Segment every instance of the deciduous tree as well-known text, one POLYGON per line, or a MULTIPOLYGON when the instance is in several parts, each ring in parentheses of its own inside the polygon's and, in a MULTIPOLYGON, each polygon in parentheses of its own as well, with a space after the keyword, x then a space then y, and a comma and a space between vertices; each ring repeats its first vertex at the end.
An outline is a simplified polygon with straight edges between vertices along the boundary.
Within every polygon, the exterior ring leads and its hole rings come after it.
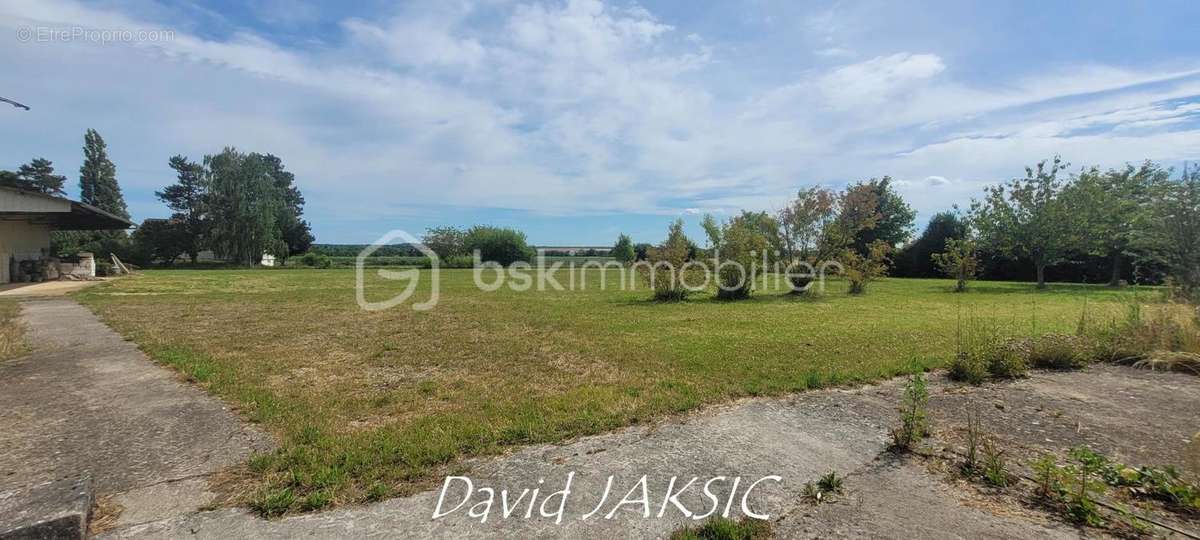
POLYGON ((217 255, 245 265, 255 264, 265 252, 279 257, 288 249, 280 231, 278 217, 285 202, 271 174, 271 165, 259 154, 243 154, 230 146, 219 154, 206 156, 204 162, 207 172, 209 189, 206 204, 212 219, 210 245, 217 255))
POLYGON ((1025 177, 987 188, 983 201, 972 201, 971 222, 984 245, 1007 256, 1023 257, 1031 260, 1035 268, 1038 288, 1045 288, 1045 267, 1065 259, 1071 249, 1078 244, 1078 232, 1077 215, 1070 211, 1070 207, 1063 195, 1064 184, 1057 175, 1067 166, 1057 155, 1051 162, 1043 161, 1032 167, 1026 167, 1025 177))
POLYGON ((1079 248, 1092 254, 1109 258, 1111 266, 1109 285, 1114 287, 1120 284, 1124 257, 1131 255, 1141 214, 1146 211, 1151 186, 1164 181, 1170 176, 1168 171, 1151 162, 1147 161, 1139 167, 1128 165, 1124 168, 1105 171, 1094 168, 1084 170, 1066 190, 1064 196, 1083 231, 1079 248))
POLYGON ((426 232, 422 238, 422 243, 437 254, 439 258, 444 259, 467 254, 465 247, 466 232, 455 227, 446 226, 442 227, 427 228, 426 232))

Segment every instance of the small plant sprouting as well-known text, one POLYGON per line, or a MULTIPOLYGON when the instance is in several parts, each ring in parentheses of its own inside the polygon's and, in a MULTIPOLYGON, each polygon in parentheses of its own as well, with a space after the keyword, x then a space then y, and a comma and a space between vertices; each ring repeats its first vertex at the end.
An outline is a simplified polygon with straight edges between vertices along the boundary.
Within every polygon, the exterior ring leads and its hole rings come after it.
POLYGON ((967 431, 966 450, 963 462, 961 466, 961 470, 964 475, 968 477, 974 476, 979 471, 979 463, 978 454, 981 436, 979 422, 978 413, 973 407, 967 410, 967 431))
POLYGON ((1103 484, 1092 479, 1106 467, 1107 461, 1102 455, 1098 454, 1087 447, 1076 447, 1070 451, 1070 456, 1073 461, 1072 470, 1076 483, 1067 504, 1068 513, 1076 522, 1096 527, 1103 526, 1105 522, 1098 509, 1093 492, 1097 490, 1103 490, 1103 484))
POLYGON ((1060 501, 1066 490, 1064 486, 1065 476, 1064 471, 1058 466, 1056 457, 1052 454, 1046 453, 1030 465, 1034 471, 1039 495, 1046 501, 1060 501))
POLYGON ((919 441, 927 436, 929 431, 927 409, 929 396, 926 377, 923 372, 918 370, 910 378, 905 387, 901 403, 900 412, 901 425, 893 431, 893 449, 904 451, 911 450, 919 441))
POLYGON ((983 467, 982 471, 983 477, 987 483, 995 487, 1001 488, 1008 487, 1010 479, 1004 455, 1004 451, 997 446, 992 440, 986 439, 983 444, 982 448, 983 458, 983 467))
POLYGON ((809 481, 804 484, 801 495, 804 500, 812 504, 819 504, 824 501, 824 493, 813 482, 809 481))
POLYGON ((827 493, 840 494, 843 492, 843 484, 844 478, 839 476, 836 471, 833 470, 821 477, 817 483, 817 487, 822 491, 827 493))
POLYGON ((819 504, 830 499, 829 495, 834 495, 841 494, 843 490, 844 477, 839 476, 836 471, 832 470, 823 476, 815 483, 811 482, 806 482, 802 490, 802 498, 807 501, 813 504, 819 504))

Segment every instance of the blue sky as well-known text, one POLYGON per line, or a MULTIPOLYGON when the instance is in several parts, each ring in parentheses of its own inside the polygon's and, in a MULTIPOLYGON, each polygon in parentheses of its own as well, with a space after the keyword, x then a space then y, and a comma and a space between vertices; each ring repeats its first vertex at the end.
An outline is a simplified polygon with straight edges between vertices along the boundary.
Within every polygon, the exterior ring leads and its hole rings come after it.
POLYGON ((519 227, 538 245, 610 244, 620 231, 640 241, 659 241, 669 221, 682 216, 698 239, 700 214, 779 209, 799 187, 817 184, 838 187, 855 180, 891 174, 924 223, 933 212, 968 203, 987 184, 1021 174, 1023 166, 1059 153, 1075 167, 1157 160, 1173 166, 1200 156, 1200 36, 1187 25, 1200 16, 1200 2, 808 2, 757 0, 717 2, 467 1, 382 2, 74 0, 2 0, 0 4, 0 95, 28 103, 34 110, 0 109, 0 168, 13 168, 35 156, 48 157, 75 184, 84 130, 95 127, 105 137, 135 219, 167 215, 152 193, 173 180, 166 159, 180 153, 196 159, 227 146, 279 155, 297 175, 318 242, 365 243, 396 227, 416 233, 430 226, 487 223, 519 227), (77 39, 20 41, 21 28, 171 30, 170 40, 112 43, 77 39))

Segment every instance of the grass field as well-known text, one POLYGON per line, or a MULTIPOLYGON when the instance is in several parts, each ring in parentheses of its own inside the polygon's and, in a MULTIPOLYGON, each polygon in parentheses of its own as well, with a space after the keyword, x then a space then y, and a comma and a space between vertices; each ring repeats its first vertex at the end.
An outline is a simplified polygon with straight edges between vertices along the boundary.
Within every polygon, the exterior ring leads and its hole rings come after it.
MULTIPOLYGON (((1074 331, 1086 306, 1091 321, 1119 316, 1134 293, 1080 285, 1057 285, 1037 293, 1030 284, 983 282, 964 295, 951 293, 951 281, 893 279, 872 283, 865 296, 849 296, 839 281, 817 298, 804 299, 769 290, 742 302, 718 302, 707 295, 679 304, 649 303, 647 291, 598 290, 547 292, 479 291, 468 269, 442 272, 440 305, 419 313, 406 307, 366 313, 356 305, 353 270, 299 270, 151 271, 82 292, 77 297, 158 360, 181 371, 278 435, 283 442, 280 451, 251 460, 244 501, 268 515, 407 493, 467 456, 495 453, 513 445, 555 441, 598 432, 737 397, 775 394, 897 375, 916 367, 943 367, 953 356, 960 319, 985 320, 1005 335, 1074 331)), ((379 300, 404 287, 403 282, 368 281, 369 297, 379 300)))
POLYGON ((8 299, 0 299, 0 362, 17 356, 26 350, 22 328, 17 319, 19 312, 19 307, 16 301, 8 299))

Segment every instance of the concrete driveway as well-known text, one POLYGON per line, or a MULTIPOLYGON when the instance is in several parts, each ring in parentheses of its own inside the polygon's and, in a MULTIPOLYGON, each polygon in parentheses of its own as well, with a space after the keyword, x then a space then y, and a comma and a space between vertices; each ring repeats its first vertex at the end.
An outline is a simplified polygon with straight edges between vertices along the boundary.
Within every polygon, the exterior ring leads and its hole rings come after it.
POLYGON ((90 311, 68 298, 29 299, 22 304, 22 319, 29 332, 28 341, 34 348, 30 355, 0 364, 0 428, 4 441, 0 448, 0 492, 12 491, 55 480, 90 477, 95 496, 123 507, 117 523, 126 526, 196 510, 214 497, 207 489, 206 476, 246 460, 254 451, 271 449, 271 438, 245 423, 219 401, 195 387, 181 382, 175 372, 158 365, 96 318, 90 311))

